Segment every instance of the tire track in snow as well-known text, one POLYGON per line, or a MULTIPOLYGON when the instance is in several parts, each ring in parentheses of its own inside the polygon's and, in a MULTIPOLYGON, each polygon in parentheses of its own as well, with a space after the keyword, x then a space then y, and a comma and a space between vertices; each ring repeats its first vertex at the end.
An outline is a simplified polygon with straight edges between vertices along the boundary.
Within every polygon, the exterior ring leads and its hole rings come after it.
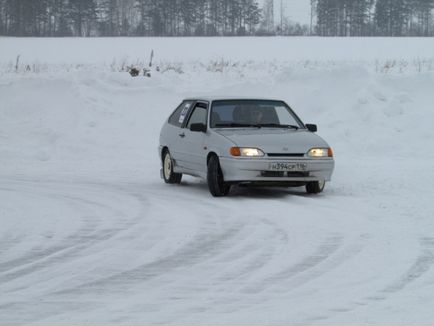
MULTIPOLYGON (((304 258, 299 262, 263 279, 254 282, 254 284, 244 288, 241 292, 252 294, 264 291, 267 288, 286 280, 290 279, 300 274, 305 273, 318 265, 327 259, 341 247, 343 242, 343 235, 334 235, 328 237, 322 242, 314 253, 304 258)), ((317 278, 319 275, 315 275, 317 278)))
MULTIPOLYGON (((179 268, 188 268, 192 265, 205 262, 231 246, 226 241, 232 241, 234 236, 244 228, 237 222, 221 228, 214 218, 207 218, 205 225, 201 224, 198 235, 191 241, 167 257, 141 265, 136 268, 125 270, 111 276, 64 289, 38 296, 33 299, 27 297, 27 300, 37 300, 38 304, 30 308, 33 322, 72 311, 76 314, 86 313, 102 307, 103 304, 97 301, 80 303, 76 302, 78 295, 83 293, 100 298, 100 294, 97 288, 99 285, 107 291, 114 292, 119 291, 133 295, 136 291, 133 285, 140 285, 147 274, 151 279, 159 276, 161 271, 165 270, 169 272, 174 271, 179 268), (213 227, 219 232, 210 232, 209 227, 213 227)), ((148 194, 153 200, 149 209, 157 211, 167 211, 167 216, 171 216, 173 212, 167 205, 167 193, 160 193, 146 189, 142 184, 127 184, 117 185, 105 184, 104 188, 111 187, 116 192, 121 193, 125 192, 145 202, 148 194)), ((13 319, 8 320, 8 324, 15 325, 22 324, 26 317, 19 317, 29 313, 29 304, 25 302, 18 302, 11 301, 0 306, 0 311, 8 312, 13 319)), ((206 213, 214 204, 205 203, 198 206, 206 213)), ((161 233, 165 229, 160 227, 154 231, 161 233)), ((181 200, 192 197, 186 195, 181 195, 181 200)), ((138 236, 144 236, 137 230, 133 232, 138 236)), ((223 217, 217 216, 218 221, 222 222, 223 217)), ((58 260, 54 266, 64 263, 58 260)), ((126 240, 133 242, 137 240, 130 238, 126 240)), ((152 284, 147 284, 147 288, 151 288, 152 284)), ((164 242, 164 237, 159 238, 164 242)), ((148 248, 143 248, 144 252, 148 248)))
POLYGON ((369 297, 368 300, 382 300, 386 298, 386 296, 397 293, 401 291, 409 285, 420 278, 430 270, 434 263, 434 238, 424 237, 419 240, 421 249, 419 254, 417 258, 407 271, 397 280, 384 288, 378 296, 369 297))
MULTIPOLYGON (((234 285, 234 290, 223 295, 217 292, 218 296, 213 298, 208 304, 193 307, 187 311, 192 313, 196 312, 233 313, 237 311, 247 311, 256 306, 254 309, 262 309, 264 302, 271 302, 279 298, 284 299, 290 291, 291 292, 309 282, 322 277, 325 274, 345 263, 347 260, 352 259, 361 252, 364 247, 364 242, 369 236, 365 234, 361 234, 355 241, 347 244, 344 237, 338 234, 332 234, 322 241, 313 254, 305 257, 289 267, 277 273, 252 281, 247 282, 250 285, 239 288, 245 282, 240 279, 235 282, 231 280, 219 279, 223 281, 231 281, 234 285)), ((248 273, 240 277, 247 277, 252 274, 248 273)), ((276 258, 271 255, 268 259, 276 258)), ((321 315, 321 319, 328 318, 321 315)), ((257 255, 258 258, 262 258, 262 255, 257 255)), ((267 266, 261 263, 261 267, 267 266)), ((302 325, 307 324, 303 321, 302 325)))
MULTIPOLYGON (((55 245, 47 248, 40 246, 31 249, 21 257, 0 263, 0 283, 7 282, 17 277, 25 275, 29 271, 34 271, 38 268, 33 264, 46 264, 50 258, 57 259, 53 256, 72 254, 80 250, 78 247, 85 248, 89 241, 79 241, 94 236, 94 235, 99 236, 93 232, 98 225, 86 217, 85 221, 85 225, 78 229, 72 234, 63 239, 61 243, 55 245), (19 271, 12 271, 17 269, 19 271)), ((26 239, 21 238, 21 242, 26 239)))
POLYGON ((207 310, 212 310, 218 307, 218 312, 223 313, 232 313, 238 310, 248 309, 252 306, 261 304, 265 301, 271 300, 280 294, 284 294, 309 281, 320 276, 328 270, 323 268, 321 271, 313 271, 320 265, 331 258, 342 246, 344 239, 342 235, 334 234, 327 237, 323 240, 312 254, 304 257, 294 264, 273 274, 269 274, 264 277, 252 281, 246 286, 241 287, 237 292, 237 294, 229 297, 224 297, 214 300, 212 306, 208 307, 207 310), (249 304, 243 307, 239 305, 239 300, 246 301, 248 297, 249 304))
MULTIPOLYGON (((289 237, 287 231, 276 224, 263 218, 261 221, 263 227, 270 229, 266 234, 268 240, 263 242, 257 242, 259 241, 245 243, 244 245, 235 252, 230 254, 228 257, 224 257, 224 264, 231 264, 230 267, 234 264, 240 265, 237 269, 231 268, 230 271, 225 272, 216 279, 217 282, 232 282, 238 279, 248 277, 268 264, 275 256, 277 250, 285 247, 289 241, 289 237), (253 257, 250 257, 247 262, 242 261, 241 265, 238 261, 246 256, 250 253, 254 253, 253 257)), ((244 239, 245 242, 250 239, 244 239)), ((262 229, 262 227, 257 227, 258 228, 262 229)))
MULTIPOLYGON (((29 253, 17 259, 0 263, 0 284, 8 282, 12 280, 35 272, 41 269, 48 268, 51 264, 59 265, 70 259, 77 257, 79 253, 100 242, 110 240, 121 232, 131 228, 139 222, 142 216, 136 216, 136 218, 129 223, 120 224, 117 227, 100 229, 101 216, 88 215, 80 217, 85 224, 73 234, 63 239, 61 243, 51 247, 46 248, 42 247, 32 249, 29 253)), ((125 215, 118 209, 106 204, 80 196, 61 193, 59 195, 59 189, 52 190, 49 184, 44 184, 48 194, 38 194, 38 197, 47 200, 55 198, 68 203, 72 203, 75 208, 79 206, 88 206, 111 211, 111 213, 119 217, 123 216, 122 220, 128 220, 125 215), (48 193, 54 190, 57 194, 53 196, 48 193)), ((76 187, 69 185, 66 190, 64 183, 62 191, 66 192, 77 191, 76 187)), ((15 189, 15 191, 22 193, 28 191, 24 189, 15 189)), ((98 185, 106 191, 108 191, 106 185, 98 185)), ((41 190, 41 184, 39 181, 37 190, 41 190)), ((83 184, 80 184, 79 191, 82 190, 83 184)), ((91 185, 94 189, 95 184, 91 185)))
MULTIPOLYGON (((238 254, 249 248, 244 246, 246 239, 240 236, 248 226, 259 227, 256 223, 260 222, 266 229, 258 227, 273 239, 265 249, 251 260, 251 267, 259 269, 267 265, 273 257, 274 250, 288 242, 288 230, 275 225, 271 219, 252 219, 253 225, 246 219, 232 219, 228 209, 232 204, 232 200, 215 201, 211 200, 198 200, 195 213, 200 219, 197 235, 191 241, 180 247, 171 255, 132 268, 128 268, 112 275, 105 275, 92 281, 84 282, 43 295, 43 300, 38 307, 43 308, 44 312, 34 311, 35 319, 42 319, 72 310, 77 314, 86 313, 95 309, 101 309, 104 295, 132 295, 145 285, 145 289, 160 288, 163 281, 175 282, 174 287, 182 286, 173 276, 184 275, 190 271, 198 275, 215 263, 229 257, 233 259, 228 263, 235 263, 238 254), (81 298, 94 302, 78 304, 73 302, 81 298), (157 280, 161 276, 165 276, 163 280, 157 280), (213 212, 214 207, 218 213, 213 212)), ((239 310, 250 307, 281 292, 288 292, 298 285, 319 277, 331 269, 336 261, 344 261, 344 252, 350 251, 342 234, 331 234, 322 241, 317 249, 309 256, 303 258, 297 263, 272 275, 264 275, 265 286, 255 289, 256 283, 264 280, 255 281, 252 291, 240 291, 241 296, 234 297, 229 293, 221 293, 213 303, 221 310, 220 302, 226 303, 224 309, 229 309, 232 302, 238 304, 231 309, 239 310), (253 299, 240 304, 239 300, 243 300, 252 295, 253 299), (271 291, 259 296, 253 295, 266 290, 271 291), (278 291, 269 288, 279 286, 278 291)), ((150 209, 152 213, 165 208, 170 215, 166 200, 173 194, 177 194, 172 204, 176 207, 178 203, 184 203, 181 210, 191 208, 185 203, 192 199, 192 192, 169 188, 150 190, 146 186, 136 187, 140 184, 97 184, 92 187, 106 191, 109 187, 116 194, 127 193, 142 199, 151 198, 150 209)), ((16 302, 5 306, 0 306, 0 310, 12 312, 16 316, 26 309, 23 303, 16 302)), ((196 305, 196 309, 216 310, 214 306, 196 305)), ((81 183, 82 193, 86 195, 86 188, 91 187, 90 183, 81 183)), ((212 275, 213 282, 225 273, 217 273, 212 275)), ((233 276, 242 278, 246 276, 238 273, 236 268, 233 276)), ((193 298, 198 294, 179 292, 193 298)), ((204 289, 214 291, 218 290, 215 285, 204 289)), ((64 262, 53 262, 53 267, 64 262)), ((169 284, 169 289, 173 289, 173 285, 169 284)), ((62 191, 64 186, 58 185, 62 191)))
MULTIPOLYGON (((27 260, 23 260, 19 266, 11 268, 0 276, 0 283, 6 283, 10 281, 36 272, 40 270, 50 268, 50 265, 60 265, 71 259, 78 257, 80 253, 93 245, 102 241, 106 241, 114 237, 120 230, 109 230, 106 232, 98 232, 94 234, 89 233, 82 236, 74 237, 69 237, 64 240, 61 245, 49 248, 40 252, 36 251, 36 255, 29 254, 29 256, 33 258, 27 260), (69 241, 73 241, 70 243, 64 243, 69 241)), ((89 230, 85 229, 85 233, 89 230)))
MULTIPOLYGON (((91 233, 95 228, 96 224, 86 219, 85 223, 82 227, 78 229, 72 234, 67 237, 63 241, 67 241, 68 245, 63 244, 59 244, 52 247, 46 248, 42 246, 38 246, 30 249, 29 252, 20 257, 6 261, 0 263, 0 274, 4 274, 13 269, 36 262, 50 256, 70 248, 69 240, 73 240, 80 237, 83 234, 91 233)), ((22 189, 21 190, 19 186, 15 188, 4 188, 0 189, 1 190, 13 191, 19 194, 26 193, 38 198, 40 200, 46 200, 48 196, 40 194, 35 194, 33 191, 22 189)), ((26 239, 22 237, 15 240, 14 238, 15 242, 10 244, 12 246, 20 243, 15 241, 24 241, 26 239)), ((27 182, 25 186, 29 186, 27 182)), ((2 282, 0 275, 0 283, 2 282)))
POLYGON ((184 267, 190 267, 197 264, 202 263, 208 259, 212 258, 222 250, 228 247, 230 242, 242 229, 239 225, 226 230, 225 228, 224 232, 213 234, 208 233, 199 235, 186 245, 180 248, 172 254, 163 258, 141 265, 129 270, 123 271, 114 275, 107 277, 72 288, 54 292, 53 295, 61 295, 82 294, 90 292, 101 295, 107 292, 114 292, 120 289, 126 290, 135 284, 145 282, 184 267))
MULTIPOLYGON (((1 258, 2 254, 8 251, 15 246, 20 243, 24 240, 24 236, 22 235, 15 235, 10 232, 8 232, 0 236, 0 256, 1 258)), ((2 271, 2 267, 3 262, 0 262, 0 274, 2 271)), ((14 259, 9 260, 12 261, 16 259, 14 259)))
MULTIPOLYGON (((390 284, 386 286, 377 293, 360 300, 354 301, 347 305, 330 309, 329 312, 333 315, 347 313, 356 310, 361 307, 387 300, 389 296, 396 294, 403 290, 412 283, 420 278, 425 274, 428 273, 434 264, 434 238, 422 237, 419 242, 421 247, 419 255, 414 262, 402 276, 390 284)), ((313 322, 327 320, 331 318, 332 316, 325 314, 310 317, 307 321, 313 322)), ((301 323, 300 325, 305 325, 305 323, 301 323)))
MULTIPOLYGON (((19 294, 21 291, 25 296, 25 301, 19 300, 5 300, 4 304, 0 305, 0 324, 4 322, 8 325, 20 325, 30 322, 35 322, 68 312, 74 311, 75 314, 85 313, 101 307, 101 304, 97 302, 76 302, 72 296, 65 299, 51 298, 49 293, 28 296, 29 291, 32 287, 25 286, 14 290, 19 294), (1 318, 2 315, 9 319, 1 318), (31 316, 30 318, 25 316, 31 316)), ((147 234, 142 227, 147 221, 144 217, 148 217, 148 200, 143 193, 143 185, 137 188, 135 184, 124 184, 120 185, 108 183, 88 182, 80 181, 79 186, 84 188, 89 187, 100 189, 105 192, 110 188, 116 194, 128 194, 141 202, 142 209, 135 219, 123 221, 124 227, 121 231, 128 231, 121 237, 126 237, 126 241, 135 241, 131 236, 139 237, 147 234), (142 221, 141 226, 137 228, 136 219, 142 221)), ((55 271, 67 262, 64 260, 53 260, 51 270, 55 271)), ((87 235, 88 240, 94 239, 95 232, 87 235)), ((60 188, 64 189, 64 182, 57 182, 60 188)), ((149 233, 155 229, 150 225, 146 224, 145 226, 150 229, 149 233)), ((93 241, 95 245, 100 244, 105 240, 98 239, 102 241, 93 241)), ((32 277, 32 274, 27 274, 25 278, 21 282, 32 277)), ((80 194, 86 195, 86 191, 81 189, 80 194)), ((113 243, 107 243, 106 246, 113 247, 113 243)), ((80 258, 81 253, 77 251, 77 258, 80 258)), ((144 246, 143 249, 145 252, 148 248, 144 246)), ((119 241, 123 240, 119 236, 119 241)), ((76 242, 80 242, 78 237, 76 242)), ((116 205, 117 201, 112 204, 116 205)))

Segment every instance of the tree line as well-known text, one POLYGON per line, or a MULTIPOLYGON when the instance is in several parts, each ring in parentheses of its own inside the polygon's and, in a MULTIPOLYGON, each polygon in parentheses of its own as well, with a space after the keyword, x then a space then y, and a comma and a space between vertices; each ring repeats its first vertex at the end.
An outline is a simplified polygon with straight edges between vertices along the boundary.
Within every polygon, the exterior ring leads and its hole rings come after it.
POLYGON ((29 36, 163 36, 220 35, 241 35, 254 34, 255 28, 260 23, 261 11, 256 0, 252 0, 0 0, 0 35, 29 36))
POLYGON ((275 4, 287 1, 263 0, 261 8, 256 0, 0 0, 0 35, 21 36, 221 36, 244 35, 308 35, 331 36, 434 36, 434 25, 433 18, 434 0, 311 0, 311 25, 293 22, 283 15, 275 19, 275 4))
POLYGON ((315 30, 317 35, 324 36, 434 36, 433 12, 434 6, 434 0, 316 0, 312 2, 317 22, 315 30))

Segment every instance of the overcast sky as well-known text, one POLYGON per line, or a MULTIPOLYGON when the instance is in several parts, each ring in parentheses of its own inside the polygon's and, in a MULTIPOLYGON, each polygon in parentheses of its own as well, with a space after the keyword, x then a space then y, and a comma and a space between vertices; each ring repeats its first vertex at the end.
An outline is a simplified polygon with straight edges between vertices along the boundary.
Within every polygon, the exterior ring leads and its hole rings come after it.
MULTIPOLYGON (((309 24, 310 22, 310 0, 282 0, 284 9, 285 16, 289 17, 293 21, 309 24)), ((280 8, 281 0, 274 0, 275 11, 276 13, 276 17, 275 21, 278 22, 279 20, 278 18, 280 14, 280 8)), ((264 0, 258 0, 259 4, 262 6, 264 0)))

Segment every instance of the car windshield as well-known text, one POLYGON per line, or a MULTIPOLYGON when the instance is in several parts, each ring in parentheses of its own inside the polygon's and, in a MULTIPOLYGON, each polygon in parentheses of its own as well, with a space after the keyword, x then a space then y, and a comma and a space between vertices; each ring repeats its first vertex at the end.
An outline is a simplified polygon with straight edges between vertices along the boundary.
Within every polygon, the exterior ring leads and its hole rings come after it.
POLYGON ((260 100, 220 100, 213 102, 211 112, 211 119, 210 124, 211 128, 266 128, 285 128, 298 129, 304 127, 301 121, 287 105, 283 101, 260 100))

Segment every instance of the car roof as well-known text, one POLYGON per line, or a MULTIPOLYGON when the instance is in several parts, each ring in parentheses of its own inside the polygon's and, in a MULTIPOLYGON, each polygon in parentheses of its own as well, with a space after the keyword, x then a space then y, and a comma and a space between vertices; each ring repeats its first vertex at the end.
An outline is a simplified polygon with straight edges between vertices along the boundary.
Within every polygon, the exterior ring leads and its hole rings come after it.
POLYGON ((268 98, 264 98, 248 97, 244 97, 224 96, 200 96, 198 97, 190 97, 183 100, 186 101, 204 101, 209 102, 225 100, 248 100, 267 101, 284 101, 280 99, 268 98))

